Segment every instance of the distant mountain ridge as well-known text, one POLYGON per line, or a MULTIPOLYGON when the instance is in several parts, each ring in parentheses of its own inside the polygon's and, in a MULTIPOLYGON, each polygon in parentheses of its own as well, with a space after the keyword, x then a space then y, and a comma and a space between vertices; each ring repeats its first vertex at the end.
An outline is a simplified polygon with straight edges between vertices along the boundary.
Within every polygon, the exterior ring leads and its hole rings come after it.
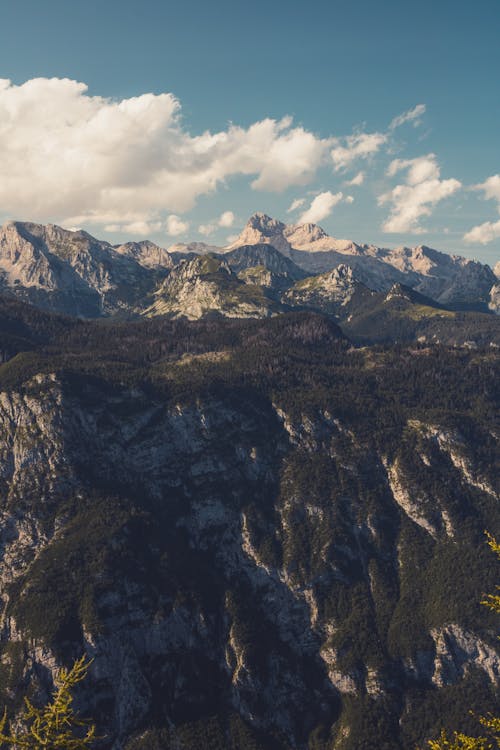
MULTIPOLYGON (((100 241, 83 231, 69 231, 57 226, 17 222, 9 222, 0 229, 0 261, 1 285, 3 289, 30 303, 48 310, 90 318, 125 313, 137 305, 167 271, 164 265, 159 268, 146 259, 156 247, 151 243, 131 243, 115 248, 107 242, 100 241)), ((166 260, 165 251, 157 248, 158 256, 166 260)), ((168 260, 169 268, 174 264, 168 260)))
POLYGON ((425 246, 386 249, 331 237, 316 224, 289 225, 259 212, 249 219, 237 240, 225 248, 199 243, 178 244, 166 249, 146 240, 115 245, 97 239, 83 231, 70 231, 54 225, 43 225, 26 222, 7 222, 0 230, 0 291, 47 310, 87 318, 118 316, 131 317, 165 315, 194 318, 217 313, 223 316, 264 317, 281 313, 292 306, 318 310, 342 320, 348 314, 356 314, 360 304, 377 293, 386 293, 396 284, 410 288, 449 310, 500 312, 500 280, 489 266, 455 255, 449 255, 425 246), (205 264, 194 262, 198 258, 220 258, 209 280, 205 264), (342 301, 349 285, 358 289, 349 305, 342 301))
POLYGON ((340 265, 346 264, 352 267, 358 280, 376 291, 388 290, 394 283, 402 283, 409 286, 441 303, 461 309, 499 309, 494 300, 498 279, 491 267, 458 255, 449 255, 423 245, 412 248, 404 247, 393 249, 380 248, 374 245, 360 245, 352 241, 330 237, 315 224, 287 225, 264 214, 257 213, 252 216, 238 238, 230 245, 231 250, 243 245, 262 243, 271 244, 309 273, 324 273, 340 265))

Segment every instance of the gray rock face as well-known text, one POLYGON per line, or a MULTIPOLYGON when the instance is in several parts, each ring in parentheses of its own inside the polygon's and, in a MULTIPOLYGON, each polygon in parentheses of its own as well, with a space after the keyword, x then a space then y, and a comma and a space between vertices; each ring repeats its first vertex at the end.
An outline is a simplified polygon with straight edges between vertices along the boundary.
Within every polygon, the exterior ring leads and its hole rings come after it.
POLYGON ((145 268, 150 269, 170 269, 174 267, 175 263, 170 253, 166 250, 148 241, 142 241, 140 242, 130 242, 120 245, 114 247, 115 251, 123 256, 131 258, 145 268))
POLYGON ((232 250, 244 246, 263 244, 270 244, 286 257, 291 257, 291 246, 285 236, 286 225, 282 222, 272 218, 262 213, 255 213, 251 217, 235 242, 228 246, 227 250, 232 250))
MULTIPOLYGON (((197 257, 214 257, 213 250, 247 284, 273 290, 276 302, 280 293, 307 276, 327 274, 342 266, 351 268, 357 281, 373 291, 388 291, 395 283, 405 285, 452 309, 498 312, 498 278, 488 266, 455 255, 451 256, 426 247, 385 249, 330 237, 315 224, 287 225, 264 214, 254 214, 236 242, 224 249, 198 242, 173 246, 168 251, 148 241, 126 243, 114 247, 82 231, 72 232, 56 226, 8 221, 0 230, 0 287, 6 292, 45 309, 86 317, 118 315, 137 316, 147 309, 149 315, 178 313, 194 317, 217 311, 224 315, 237 308, 229 290, 207 288, 206 274, 202 271, 194 292, 184 289, 180 291, 193 297, 192 304, 184 297, 171 307, 159 302, 169 283, 161 284, 176 266, 197 257)), ((240 304, 239 317, 262 316, 267 305, 259 300, 240 304)))
POLYGON ((348 266, 343 264, 336 267, 333 271, 304 279, 298 282, 283 295, 282 300, 295 306, 302 306, 331 314, 339 318, 349 315, 350 303, 356 300, 361 303, 364 297, 370 298, 374 293, 356 279, 352 269, 348 266))
POLYGON ((488 306, 492 311, 496 313, 500 313, 500 283, 497 283, 491 288, 490 293, 490 301, 488 306))
POLYGON ((240 273, 245 270, 257 267, 262 267, 271 272, 275 280, 281 279, 282 286, 289 286, 300 279, 305 278, 307 274, 300 268, 272 246, 267 244, 261 243, 262 244, 245 245, 228 252, 223 256, 225 261, 235 273, 240 273))
POLYGON ((198 319, 209 314, 218 314, 225 317, 244 318, 254 318, 268 317, 279 310, 279 305, 265 295, 260 287, 254 283, 246 284, 238 278, 226 261, 215 256, 202 256, 182 262, 174 269, 156 291, 154 303, 143 314, 151 316, 168 314, 173 317, 184 317, 190 320, 198 319))
POLYGON ((374 291, 386 291, 395 283, 405 284, 440 303, 463 309, 488 309, 492 287, 496 284, 495 274, 488 266, 456 255, 449 255, 421 245, 413 248, 402 247, 394 249, 379 248, 373 245, 360 245, 348 240, 340 240, 329 236, 319 227, 313 224, 297 225, 286 225, 263 214, 255 214, 250 219, 239 238, 231 245, 231 249, 244 245, 258 243, 271 244, 309 273, 322 274, 346 263, 352 268, 358 280, 374 291))
MULTIPOLYGON (((43 308, 85 317, 95 317, 128 311, 141 303, 144 297, 157 283, 158 276, 149 272, 137 261, 131 249, 118 251, 106 242, 100 242, 84 231, 72 232, 53 225, 46 226, 27 223, 9 222, 0 229, 0 269, 4 289, 23 299, 43 308)), ((143 258, 147 248, 142 247, 139 253, 143 258)))
POLYGON ((435 587, 427 600, 412 560, 425 550, 425 560, 448 554, 449 544, 467 550, 461 531, 464 517, 471 519, 500 499, 493 472, 479 462, 484 446, 437 424, 417 421, 407 424, 399 438, 411 448, 386 458, 395 446, 381 445, 324 408, 294 414, 263 398, 198 397, 188 403, 148 396, 142 389, 106 388, 95 383, 44 375, 35 377, 18 390, 0 393, 1 468, 0 575, 2 661, 34 684, 48 684, 60 660, 83 651, 95 659, 82 705, 97 716, 105 714, 116 750, 159 715, 171 725, 224 708, 235 712, 260 731, 279 731, 293 748, 307 748, 307 733, 326 720, 354 730, 357 719, 341 719, 343 702, 373 699, 407 720, 400 703, 417 689, 458 685, 476 670, 485 686, 497 684, 500 665, 493 634, 486 628, 476 630, 443 610, 433 611, 435 587), (417 623, 418 638, 407 636, 408 618, 417 623), (438 477, 442 490, 436 495, 425 482, 438 477), (422 599, 406 612, 413 588, 422 599), (426 467, 417 477, 414 465, 426 467))

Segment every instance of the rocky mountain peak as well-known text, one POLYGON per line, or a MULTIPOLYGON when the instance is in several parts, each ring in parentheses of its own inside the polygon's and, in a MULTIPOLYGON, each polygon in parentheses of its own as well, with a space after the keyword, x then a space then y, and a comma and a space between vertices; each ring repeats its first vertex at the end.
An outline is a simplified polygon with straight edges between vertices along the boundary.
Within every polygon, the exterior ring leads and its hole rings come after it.
POLYGON ((94 317, 106 314, 112 314, 136 302, 154 281, 134 258, 118 252, 107 242, 98 240, 83 230, 72 231, 53 224, 44 225, 28 222, 9 222, 0 229, 0 282, 9 290, 22 299, 46 309, 87 317, 94 317))
POLYGON ((257 266, 261 266, 274 273, 294 281, 303 278, 307 275, 302 269, 281 253, 274 246, 264 243, 252 245, 244 245, 227 252, 224 257, 227 262, 233 270, 237 273, 245 269, 257 266))
POLYGON ((195 241, 187 243, 176 243, 169 246, 167 250, 170 255, 175 254, 184 255, 192 253, 200 255, 223 252, 224 248, 199 241, 195 241))
POLYGON ((286 225, 282 222, 271 217, 263 213, 256 213, 251 216, 246 225, 235 242, 230 245, 228 249, 232 249, 243 245, 266 244, 271 245, 288 257, 290 257, 291 246, 284 236, 286 225))
POLYGON ((336 279, 350 281, 350 282, 354 281, 354 276, 353 269, 349 266, 345 264, 341 264, 336 268, 332 272, 331 276, 336 279))
POLYGON ((294 240, 302 244, 309 242, 314 242, 328 237, 327 233, 320 226, 313 223, 303 223, 305 224, 300 224, 288 226, 285 229, 285 236, 293 236, 294 240))
POLYGON ((399 283, 394 283, 391 287, 385 298, 386 301, 397 298, 406 300, 411 301, 411 290, 404 285, 399 283))
POLYGON ((152 269, 167 269, 172 268, 175 264, 170 253, 168 251, 152 242, 145 240, 138 242, 129 242, 122 245, 115 246, 114 250, 121 255, 131 258, 145 268, 152 269))
POLYGON ((283 231, 286 226, 284 223, 262 212, 255 212, 249 219, 246 226, 274 233, 277 231, 283 231))
POLYGON ((226 260, 210 254, 209 255, 199 256, 185 261, 181 263, 176 272, 179 275, 181 275, 185 278, 201 277, 220 272, 231 275, 232 271, 226 260))

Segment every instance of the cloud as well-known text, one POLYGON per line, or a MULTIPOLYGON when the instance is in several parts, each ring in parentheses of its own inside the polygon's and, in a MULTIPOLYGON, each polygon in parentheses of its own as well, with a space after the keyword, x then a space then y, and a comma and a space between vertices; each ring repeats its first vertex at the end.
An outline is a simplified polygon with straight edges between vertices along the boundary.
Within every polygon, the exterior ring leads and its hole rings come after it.
POLYGON ((438 202, 452 195, 461 187, 461 183, 455 179, 441 180, 439 167, 434 154, 430 154, 416 159, 405 160, 395 159, 389 166, 387 173, 391 177, 402 171, 406 171, 406 180, 404 184, 398 184, 390 191, 379 197, 379 205, 391 204, 390 215, 382 226, 383 230, 389 233, 421 233, 425 231, 420 225, 420 218, 431 215, 433 209, 438 202))
POLYGON ((163 231, 172 236, 177 236, 183 234, 189 230, 189 222, 183 221, 178 215, 170 215, 165 222, 159 221, 155 221, 149 222, 140 220, 126 223, 112 223, 104 226, 104 230, 111 233, 122 232, 143 236, 149 235, 163 231))
POLYGON ((205 224, 200 224, 198 228, 199 233, 205 236, 209 236, 215 233, 220 228, 230 228, 234 223, 236 217, 232 211, 225 211, 220 215, 218 219, 212 221, 205 224))
POLYGON ((101 223, 107 225, 165 220, 166 213, 180 214, 191 209, 199 196, 212 193, 234 175, 249 176, 254 190, 281 191, 295 185, 305 185, 313 179, 319 167, 326 162, 333 139, 323 139, 293 123, 291 118, 259 120, 246 128, 231 124, 224 130, 191 135, 181 120, 181 105, 174 95, 146 93, 136 97, 119 100, 89 95, 86 84, 68 79, 35 78, 19 86, 0 78, 0 205, 2 213, 11 217, 61 221, 67 224, 101 223))
POLYGON ((393 130, 411 121, 416 128, 420 123, 420 119, 426 112, 426 104, 418 104, 413 108, 395 117, 391 122, 389 126, 389 130, 393 130))
POLYGON ((287 213, 291 213, 295 211, 304 205, 306 201, 305 198, 299 198, 301 199, 297 199, 293 200, 287 210, 287 213))
POLYGON ((474 227, 464 235, 464 241, 468 243, 476 243, 485 245, 494 240, 500 238, 500 220, 495 222, 489 222, 489 221, 474 227))
POLYGON ((281 121, 265 120, 250 127, 247 132, 249 144, 245 144, 239 155, 240 159, 244 157, 250 144, 255 144, 251 160, 259 163, 259 171, 249 166, 247 173, 260 172, 259 176, 251 183, 253 188, 279 192, 293 185, 304 185, 310 182, 323 162, 332 139, 321 139, 300 127, 290 129, 292 120, 284 117, 281 121))
MULTIPOLYGON (((181 116, 181 103, 172 93, 147 93, 119 100, 90 95, 85 83, 65 78, 33 78, 20 86, 0 78, 0 212, 5 216, 83 226, 95 224, 124 228, 133 233, 150 234, 157 225, 171 234, 180 233, 179 216, 191 210, 200 196, 212 194, 234 177, 246 177, 254 190, 277 192, 311 183, 320 168, 328 164, 341 173, 359 160, 367 160, 389 143, 391 132, 359 132, 343 137, 322 137, 294 123, 291 117, 261 119, 245 127, 232 124, 216 132, 206 131, 196 134, 189 132, 181 116)), ((208 231, 211 223, 223 228, 234 225, 227 210, 219 219, 200 225, 208 231)), ((423 105, 400 115, 392 122, 416 122, 423 105)), ((361 185, 365 175, 361 171, 351 181, 351 185, 361 185)))
POLYGON ((104 230, 108 232, 125 232, 129 234, 134 234, 144 236, 152 234, 160 231, 164 228, 162 222, 156 222, 137 221, 123 224, 112 224, 104 226, 104 230))
POLYGON ((349 204, 352 204, 354 201, 354 197, 350 195, 347 195, 345 198, 345 202, 349 204))
MULTIPOLYGON (((331 157, 335 171, 343 171, 350 167, 356 160, 369 158, 375 155, 384 145, 388 144, 394 130, 405 123, 411 122, 415 125, 420 123, 419 118, 426 112, 426 105, 418 104, 413 108, 395 117, 389 125, 387 132, 357 133, 341 138, 336 138, 333 143, 334 147, 330 152, 331 157)), ((364 177, 360 171, 353 180, 359 179, 361 181, 348 183, 353 185, 362 184, 364 177)))
POLYGON ((360 186, 364 183, 365 175, 363 171, 359 171, 352 179, 345 182, 345 185, 350 186, 360 186))
POLYGON ((235 214, 231 211, 225 211, 220 215, 218 222, 218 226, 221 227, 227 228, 231 227, 234 223, 235 219, 235 214))
POLYGON ((499 207, 500 211, 500 175, 497 174, 490 177, 483 183, 474 186, 474 189, 484 192, 485 199, 490 200, 497 200, 499 207))
POLYGON ((393 176, 403 170, 408 169, 406 181, 408 185, 416 185, 428 179, 438 178, 441 173, 434 154, 430 154, 425 156, 407 160, 396 159, 392 161, 387 170, 387 176, 393 176))
MULTIPOLYGON (((463 240, 469 243, 478 243, 484 245, 500 237, 500 220, 495 222, 488 221, 474 227, 465 234, 463 240)), ((498 205, 498 210, 500 213, 500 175, 496 174, 488 178, 484 183, 478 184, 473 187, 474 190, 483 191, 485 200, 495 200, 498 205)))
POLYGON ((166 230, 168 235, 174 236, 178 236, 183 234, 187 232, 189 228, 189 223, 183 220, 178 216, 173 214, 168 217, 166 223, 166 230))
POLYGON ((317 223, 329 216, 333 209, 343 198, 343 193, 339 192, 333 195, 329 190, 316 196, 312 201, 309 207, 299 218, 299 223, 317 223))
POLYGON ((359 159, 366 159, 378 152, 383 145, 387 142, 388 136, 384 133, 375 132, 373 133, 360 133, 348 136, 342 139, 335 139, 336 146, 331 150, 330 154, 335 171, 345 170, 355 161, 359 159))
POLYGON ((209 236, 213 234, 217 229, 217 225, 212 223, 208 223, 204 224, 200 224, 198 227, 198 232, 204 236, 209 236))

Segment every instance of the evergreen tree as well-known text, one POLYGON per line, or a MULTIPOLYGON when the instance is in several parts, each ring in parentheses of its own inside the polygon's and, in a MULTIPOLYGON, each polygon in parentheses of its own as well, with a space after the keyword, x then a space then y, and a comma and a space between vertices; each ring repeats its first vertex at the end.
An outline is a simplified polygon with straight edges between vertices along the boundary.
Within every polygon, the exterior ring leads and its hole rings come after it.
MULTIPOLYGON (((443 730, 440 736, 437 740, 431 740, 427 743, 430 750, 492 750, 500 748, 500 717, 489 714, 490 715, 478 717, 486 736, 473 737, 454 731, 451 737, 443 730)), ((488 594, 481 603, 496 613, 500 614, 500 594, 488 594)), ((500 558, 500 544, 492 536, 488 534, 488 543, 493 552, 500 558)), ((500 585, 496 589, 500 592, 500 585)))
POLYGON ((25 697, 25 711, 20 721, 21 727, 17 730, 7 730, 7 711, 0 720, 0 746, 6 746, 16 750, 85 750, 93 747, 96 740, 96 726, 88 720, 80 719, 73 708, 72 689, 86 677, 90 663, 83 657, 74 663, 70 670, 61 669, 55 679, 56 690, 50 702, 42 708, 37 708, 25 697))

